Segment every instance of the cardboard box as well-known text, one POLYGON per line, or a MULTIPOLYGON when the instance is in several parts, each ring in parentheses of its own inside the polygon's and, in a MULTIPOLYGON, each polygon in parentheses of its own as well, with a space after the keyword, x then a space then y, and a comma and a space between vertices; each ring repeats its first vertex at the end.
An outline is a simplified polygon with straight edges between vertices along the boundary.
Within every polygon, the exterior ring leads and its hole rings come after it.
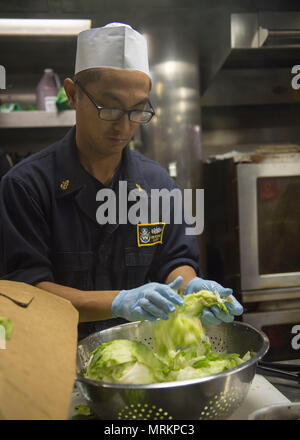
POLYGON ((5 341, 5 348, 0 349, 0 419, 17 420, 35 420, 40 419, 47 420, 68 419, 69 409, 76 372, 77 328, 78 322, 78 312, 70 302, 60 297, 24 283, 0 280, 0 316, 10 318, 13 323, 13 330, 10 340, 5 341))

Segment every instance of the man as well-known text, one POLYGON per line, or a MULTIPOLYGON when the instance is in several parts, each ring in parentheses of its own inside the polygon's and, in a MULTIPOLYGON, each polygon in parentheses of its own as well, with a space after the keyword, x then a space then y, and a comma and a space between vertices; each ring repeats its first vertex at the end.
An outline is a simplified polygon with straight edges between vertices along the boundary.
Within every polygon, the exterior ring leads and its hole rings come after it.
MULTIPOLYGON (((161 212, 157 213, 160 221, 143 225, 118 222, 101 225, 97 220, 97 194, 104 189, 111 189, 123 202, 118 183, 126 181, 128 192, 134 189, 150 194, 151 188, 173 190, 176 186, 165 170, 155 162, 128 148, 128 143, 141 123, 148 122, 155 113, 148 98, 151 84, 145 38, 127 25, 116 23, 82 32, 78 38, 74 81, 69 78, 65 79, 64 85, 71 107, 76 110, 76 124, 63 139, 25 160, 10 171, 2 180, 0 201, 3 278, 26 282, 70 300, 80 313, 79 338, 97 330, 124 322, 145 319, 167 319, 177 304, 182 304, 182 299, 173 289, 190 293, 201 289, 218 290, 222 296, 233 293, 218 284, 200 278, 198 263, 199 254, 195 238, 184 234, 186 224, 163 224, 161 212), (151 244, 143 242, 143 233, 150 234, 151 244)), ((232 314, 224 316, 218 309, 206 310, 201 318, 212 324, 233 319, 233 315, 242 313, 242 306, 234 298, 234 304, 230 305, 232 314)))

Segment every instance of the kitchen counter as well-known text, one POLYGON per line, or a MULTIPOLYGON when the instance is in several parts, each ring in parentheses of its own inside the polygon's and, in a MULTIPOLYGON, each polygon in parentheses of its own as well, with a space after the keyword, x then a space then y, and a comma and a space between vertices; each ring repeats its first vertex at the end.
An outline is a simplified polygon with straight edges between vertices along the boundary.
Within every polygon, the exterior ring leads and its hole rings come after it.
POLYGON ((290 381, 286 381, 283 379, 268 378, 271 384, 287 398, 292 402, 300 402, 300 384, 291 384, 291 382, 290 381))
MULTIPOLYGON (((256 374, 252 383, 246 399, 240 407, 230 418, 232 420, 242 420, 247 419, 250 413, 263 407, 266 406, 278 403, 295 402, 300 402, 300 384, 293 381, 275 377, 256 374)), ((280 363, 291 364, 296 364, 300 366, 300 359, 294 360, 280 361, 280 363)), ((274 366, 277 364, 274 361, 274 366)))
MULTIPOLYGON (((245 400, 242 404, 229 418, 229 420, 247 420, 250 414, 255 411, 269 405, 280 403, 288 403, 291 401, 265 377, 261 375, 256 374, 250 387, 250 389, 245 400)), ((300 395, 299 398, 300 401, 300 395)))

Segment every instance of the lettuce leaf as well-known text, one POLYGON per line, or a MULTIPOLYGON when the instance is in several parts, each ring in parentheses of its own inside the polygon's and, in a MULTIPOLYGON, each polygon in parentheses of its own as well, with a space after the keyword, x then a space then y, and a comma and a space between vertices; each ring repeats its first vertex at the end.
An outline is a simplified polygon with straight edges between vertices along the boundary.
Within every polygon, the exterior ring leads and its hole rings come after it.
POLYGON ((193 349, 196 357, 208 353, 209 346, 207 345, 208 341, 199 318, 204 307, 209 307, 215 305, 228 314, 229 312, 225 304, 226 299, 222 299, 218 293, 203 290, 196 293, 191 294, 184 297, 184 304, 181 306, 177 306, 175 311, 170 316, 169 320, 165 321, 161 320, 155 324, 154 333, 155 336, 154 349, 158 356, 166 362, 170 363, 174 357, 178 356, 178 351, 185 356, 185 351, 193 349))
POLYGON ((91 356, 86 372, 86 377, 92 378, 98 380, 115 383, 128 383, 134 384, 159 382, 165 380, 165 374, 168 370, 166 367, 147 346, 139 342, 125 339, 119 339, 103 344, 98 347, 90 354, 91 356))

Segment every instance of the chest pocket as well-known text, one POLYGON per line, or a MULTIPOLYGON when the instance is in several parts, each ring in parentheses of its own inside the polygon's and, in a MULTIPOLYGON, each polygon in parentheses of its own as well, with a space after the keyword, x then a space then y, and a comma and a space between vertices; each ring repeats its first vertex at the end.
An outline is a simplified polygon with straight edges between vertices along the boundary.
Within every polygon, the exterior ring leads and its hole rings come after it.
POLYGON ((94 264, 94 256, 92 252, 55 252, 53 256, 53 262, 56 282, 74 288, 85 290, 93 290, 92 276, 92 272, 94 264))
POLYGON ((129 289, 137 287, 146 283, 150 281, 148 276, 151 264, 155 255, 155 245, 146 249, 144 249, 133 247, 125 248, 125 263, 127 275, 127 284, 126 288, 129 289))

